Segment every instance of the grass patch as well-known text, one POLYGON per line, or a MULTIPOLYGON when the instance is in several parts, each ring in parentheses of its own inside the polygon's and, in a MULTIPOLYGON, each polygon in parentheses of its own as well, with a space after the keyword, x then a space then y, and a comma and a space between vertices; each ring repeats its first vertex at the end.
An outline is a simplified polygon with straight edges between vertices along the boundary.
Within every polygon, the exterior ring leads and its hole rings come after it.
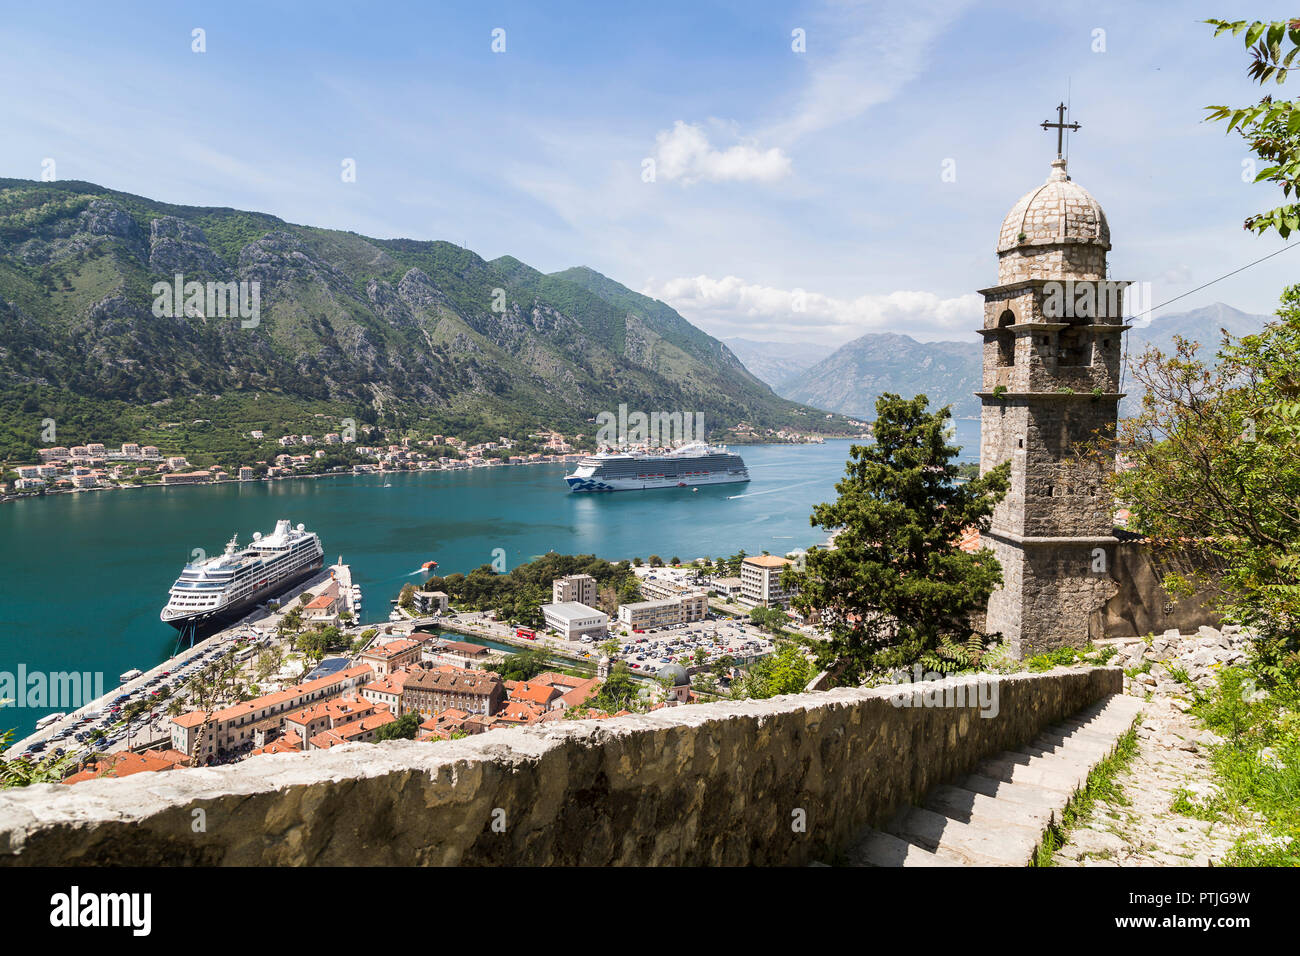
POLYGON ((1039 867, 1054 866, 1054 854, 1068 844, 1070 832, 1089 819, 1099 801, 1126 805, 1128 801, 1117 781, 1118 776, 1131 762, 1138 750, 1137 729, 1140 718, 1119 738, 1113 752, 1102 760, 1091 770, 1083 787, 1072 796, 1059 821, 1050 825, 1038 847, 1031 865, 1039 867))
POLYGON ((1220 792, 1213 800, 1203 804, 1176 798, 1173 810, 1202 819, 1217 819, 1250 828, 1251 832, 1241 837, 1222 862, 1231 866, 1300 866, 1300 682, 1295 675, 1286 675, 1266 691, 1259 688, 1246 669, 1231 667, 1220 670, 1215 689, 1197 697, 1190 712, 1225 740, 1211 749, 1211 763, 1220 792))

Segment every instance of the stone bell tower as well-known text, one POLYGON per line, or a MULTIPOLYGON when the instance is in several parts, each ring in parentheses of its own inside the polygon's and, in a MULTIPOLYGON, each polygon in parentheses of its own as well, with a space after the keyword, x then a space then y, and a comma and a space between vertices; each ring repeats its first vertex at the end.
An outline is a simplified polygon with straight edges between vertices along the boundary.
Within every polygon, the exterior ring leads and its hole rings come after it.
POLYGON ((1080 455, 1079 444, 1114 433, 1117 418, 1123 331, 1122 292, 1127 283, 1108 280, 1106 254, 1111 247, 1108 223, 1096 199, 1070 179, 1058 140, 1058 153, 1046 182, 1022 196, 1004 220, 998 240, 999 284, 980 291, 985 298, 981 433, 981 474, 1010 459, 1010 487, 982 541, 1000 560, 1004 583, 988 600, 987 631, 1001 633, 1018 656, 1027 656, 1100 637, 1101 608, 1118 589, 1109 575, 1115 557, 1114 506, 1104 480, 1114 458, 1080 455))

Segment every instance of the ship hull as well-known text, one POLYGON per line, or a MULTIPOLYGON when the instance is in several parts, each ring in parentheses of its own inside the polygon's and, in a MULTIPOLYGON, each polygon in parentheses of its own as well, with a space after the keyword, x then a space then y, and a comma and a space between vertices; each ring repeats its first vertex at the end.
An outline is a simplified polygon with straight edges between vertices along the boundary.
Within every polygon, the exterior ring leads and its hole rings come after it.
POLYGON ((300 572, 238 602, 196 614, 162 620, 179 630, 195 629, 197 634, 208 634, 235 624, 257 606, 284 593, 320 571, 323 566, 323 557, 300 572))
POLYGON ((673 488, 690 488, 706 485, 745 483, 751 480, 747 473, 738 475, 724 472, 714 474, 694 476, 687 478, 668 477, 662 478, 606 477, 593 476, 587 478, 570 475, 565 478, 571 492, 590 493, 636 490, 651 490, 673 488))

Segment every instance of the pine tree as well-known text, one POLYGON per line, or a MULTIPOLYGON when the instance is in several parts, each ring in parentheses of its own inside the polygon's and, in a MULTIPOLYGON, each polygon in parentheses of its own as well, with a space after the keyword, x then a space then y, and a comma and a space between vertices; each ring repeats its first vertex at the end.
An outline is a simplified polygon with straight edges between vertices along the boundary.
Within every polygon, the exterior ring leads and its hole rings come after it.
POLYGON ((809 549, 803 570, 787 569, 783 579, 799 590, 792 603, 805 614, 816 614, 831 638, 822 648, 822 665, 831 669, 840 684, 857 684, 873 671, 907 665, 947 642, 965 643, 982 620, 989 595, 1001 581, 1001 568, 991 551, 963 552, 956 542, 967 527, 987 530, 994 509, 1008 489, 1009 462, 968 483, 956 483, 958 449, 948 444, 946 433, 951 414, 947 407, 930 413, 924 394, 907 401, 889 392, 877 399, 873 444, 852 446, 844 477, 837 485, 838 500, 815 506, 810 523, 835 533, 834 547, 809 549))

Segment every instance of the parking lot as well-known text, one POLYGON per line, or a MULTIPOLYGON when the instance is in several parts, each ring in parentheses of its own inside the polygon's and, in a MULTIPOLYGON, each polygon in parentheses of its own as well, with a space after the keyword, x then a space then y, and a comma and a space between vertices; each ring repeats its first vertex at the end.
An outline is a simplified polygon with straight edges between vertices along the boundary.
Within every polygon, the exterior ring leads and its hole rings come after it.
POLYGON ((599 646, 612 639, 618 642, 618 650, 612 659, 625 661, 632 670, 651 675, 671 663, 689 666, 714 664, 723 657, 730 657, 738 663, 747 663, 758 657, 772 653, 775 649, 770 636, 742 620, 733 620, 721 615, 713 614, 706 620, 624 633, 622 626, 616 624, 610 637, 565 642, 577 655, 600 656, 599 646))

